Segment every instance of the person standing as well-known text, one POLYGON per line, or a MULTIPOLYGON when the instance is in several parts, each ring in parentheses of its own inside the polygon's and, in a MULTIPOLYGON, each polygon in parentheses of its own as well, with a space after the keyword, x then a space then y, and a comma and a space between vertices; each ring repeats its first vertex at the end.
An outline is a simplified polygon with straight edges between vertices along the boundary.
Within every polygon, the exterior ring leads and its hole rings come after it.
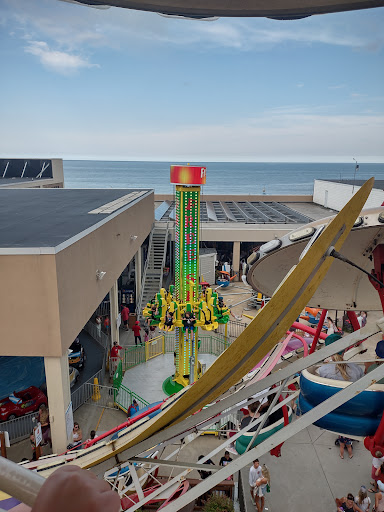
POLYGON ((253 464, 250 469, 249 474, 249 481, 251 498, 253 503, 255 504, 254 495, 255 485, 256 487, 256 481, 260 478, 262 478, 262 469, 260 466, 259 461, 260 460, 256 459, 253 462, 253 464))
POLYGON ((98 337, 102 336, 101 335, 101 328, 102 320, 100 316, 96 316, 95 320, 97 331, 98 337))
POLYGON ((366 325, 367 319, 367 312, 365 311, 360 311, 358 316, 357 318, 360 328, 364 327, 366 325))
POLYGON ((337 333, 337 329, 334 322, 331 317, 328 316, 327 319, 327 336, 335 333, 336 331, 337 333))
POLYGON ((49 411, 45 404, 41 404, 39 408, 38 415, 38 421, 40 422, 41 426, 43 441, 43 446, 48 444, 49 441, 50 447, 52 447, 52 443, 50 435, 50 428, 49 411))
POLYGON ((122 359, 119 353, 120 349, 121 351, 123 347, 121 346, 115 341, 112 348, 111 347, 110 356, 112 358, 118 358, 122 359))
POLYGON ((140 321, 136 321, 132 328, 135 337, 135 341, 136 347, 138 344, 138 340, 140 344, 142 343, 140 334, 141 328, 139 322, 140 321))
MULTIPOLYGON (((223 457, 221 457, 219 464, 219 465, 224 467, 225 466, 231 462, 232 462, 233 459, 230 456, 229 452, 227 451, 225 451, 225 453, 223 457)), ((231 480, 233 479, 233 475, 230 475, 230 476, 225 479, 227 480, 231 480)))
POLYGON ((106 316, 104 320, 104 328, 105 332, 109 335, 110 329, 110 321, 108 316, 106 316))
POLYGON ((371 500, 367 495, 367 490, 365 486, 361 486, 357 496, 355 498, 355 502, 363 511, 364 512, 368 512, 369 508, 370 508, 371 500))
POLYGON ((378 488, 377 485, 377 480, 381 480, 380 473, 380 468, 383 463, 384 463, 384 459, 383 455, 381 451, 377 450, 375 453, 375 458, 374 456, 372 460, 371 477, 373 480, 373 482, 371 482, 372 488, 369 489, 369 492, 376 493, 378 488))
MULTIPOLYGON (((199 476, 200 474, 201 479, 205 479, 211 476, 212 472, 210 471, 198 470, 199 476)), ((213 461, 211 459, 207 459, 203 464, 210 465, 214 465, 213 461)), ((202 455, 201 455, 198 458, 198 460, 200 460, 205 457, 202 455)))
POLYGON ((119 352, 123 347, 121 346, 115 341, 110 351, 110 365, 112 372, 112 376, 116 371, 118 364, 120 358, 121 362, 123 360, 119 353, 119 352))
POLYGON ((229 452, 227 451, 226 450, 224 456, 222 456, 220 460, 219 465, 224 467, 225 466, 231 462, 232 462, 233 459, 230 456, 229 452))
POLYGON ((129 330, 128 323, 130 311, 126 305, 122 305, 121 313, 121 317, 123 324, 123 329, 127 331, 129 330))
POLYGON ((262 477, 256 480, 255 495, 255 499, 256 505, 258 512, 262 512, 264 509, 265 497, 264 499, 266 493, 269 492, 270 487, 270 474, 267 466, 263 463, 262 470, 262 477))

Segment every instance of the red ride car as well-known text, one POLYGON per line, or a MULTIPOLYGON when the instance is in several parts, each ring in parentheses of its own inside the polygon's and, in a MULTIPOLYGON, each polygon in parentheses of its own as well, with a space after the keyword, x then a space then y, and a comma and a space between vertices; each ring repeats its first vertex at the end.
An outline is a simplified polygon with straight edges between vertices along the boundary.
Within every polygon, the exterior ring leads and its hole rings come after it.
POLYGON ((30 386, 30 387, 19 392, 13 392, 10 396, 0 400, 0 421, 4 421, 11 420, 29 413, 37 412, 41 404, 47 405, 48 401, 46 395, 38 388, 34 386, 30 386))

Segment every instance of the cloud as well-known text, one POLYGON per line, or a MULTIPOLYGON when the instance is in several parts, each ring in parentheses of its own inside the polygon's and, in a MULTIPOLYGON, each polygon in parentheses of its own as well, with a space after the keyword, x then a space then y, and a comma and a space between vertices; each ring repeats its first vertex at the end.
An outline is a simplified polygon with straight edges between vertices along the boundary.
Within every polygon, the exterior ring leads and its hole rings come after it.
POLYGON ((61 125, 44 133, 20 133, 20 125, 8 126, 2 135, 3 144, 7 149, 7 154, 19 154, 20 148, 19 139, 24 139, 23 152, 35 155, 39 153, 45 155, 49 147, 52 156, 70 158, 76 155, 81 158, 90 156, 94 159, 115 160, 141 160, 250 161, 344 161, 357 153, 362 161, 384 161, 382 134, 384 130, 384 115, 330 115, 291 113, 272 115, 270 111, 266 111, 258 117, 238 119, 231 123, 179 124, 175 127, 138 126, 133 123, 125 125, 124 130, 104 123, 90 129, 76 125, 61 125))
POLYGON ((87 60, 77 55, 70 54, 62 51, 52 50, 46 42, 38 41, 29 41, 29 44, 25 48, 25 52, 38 57, 43 66, 58 73, 67 75, 75 72, 82 68, 89 68, 97 66, 97 65, 89 63, 87 60))
POLYGON ((352 93, 349 95, 353 98, 366 98, 367 96, 367 94, 359 93, 352 93))

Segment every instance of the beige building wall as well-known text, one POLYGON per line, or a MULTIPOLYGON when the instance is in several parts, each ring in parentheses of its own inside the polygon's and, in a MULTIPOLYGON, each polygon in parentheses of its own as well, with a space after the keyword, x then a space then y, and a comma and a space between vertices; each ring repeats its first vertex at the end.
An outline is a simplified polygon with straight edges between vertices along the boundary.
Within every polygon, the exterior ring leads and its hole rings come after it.
POLYGON ((55 255, 0 255, 0 281, 1 285, 0 302, 1 319, 0 354, 4 356, 10 356, 57 355, 60 339, 58 326, 60 325, 58 302, 58 296, 55 255))
POLYGON ((1 284, 0 307, 2 322, 2 335, 0 339, 0 354, 6 355, 41 356, 59 357, 63 355, 112 286, 125 267, 134 256, 150 232, 153 221, 153 194, 150 194, 104 224, 56 254, 41 255, 35 254, 0 256, 0 280, 1 284), (96 270, 107 272, 102 280, 96 280, 96 270), (138 236, 135 240, 131 240, 131 235, 138 236))

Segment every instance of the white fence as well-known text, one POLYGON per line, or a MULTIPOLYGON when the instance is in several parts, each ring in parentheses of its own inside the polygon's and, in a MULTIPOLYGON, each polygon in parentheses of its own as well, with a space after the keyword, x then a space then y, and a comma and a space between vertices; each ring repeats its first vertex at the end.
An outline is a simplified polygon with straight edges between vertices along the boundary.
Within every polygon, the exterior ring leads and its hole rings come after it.
POLYGON ((33 430, 34 427, 37 426, 36 419, 37 413, 30 413, 30 414, 4 422, 0 423, 0 430, 8 432, 10 441, 11 444, 15 443, 24 439, 28 437, 33 430))
MULTIPOLYGON (((4 422, 0 423, 0 430, 8 432, 11 444, 22 440, 28 437, 33 429, 36 425, 36 412, 4 422)), ((101 382, 105 371, 101 369, 85 383, 72 393, 71 396, 73 411, 77 410, 82 404, 89 402, 92 398, 93 386, 94 378, 98 378, 98 381, 101 382)))

